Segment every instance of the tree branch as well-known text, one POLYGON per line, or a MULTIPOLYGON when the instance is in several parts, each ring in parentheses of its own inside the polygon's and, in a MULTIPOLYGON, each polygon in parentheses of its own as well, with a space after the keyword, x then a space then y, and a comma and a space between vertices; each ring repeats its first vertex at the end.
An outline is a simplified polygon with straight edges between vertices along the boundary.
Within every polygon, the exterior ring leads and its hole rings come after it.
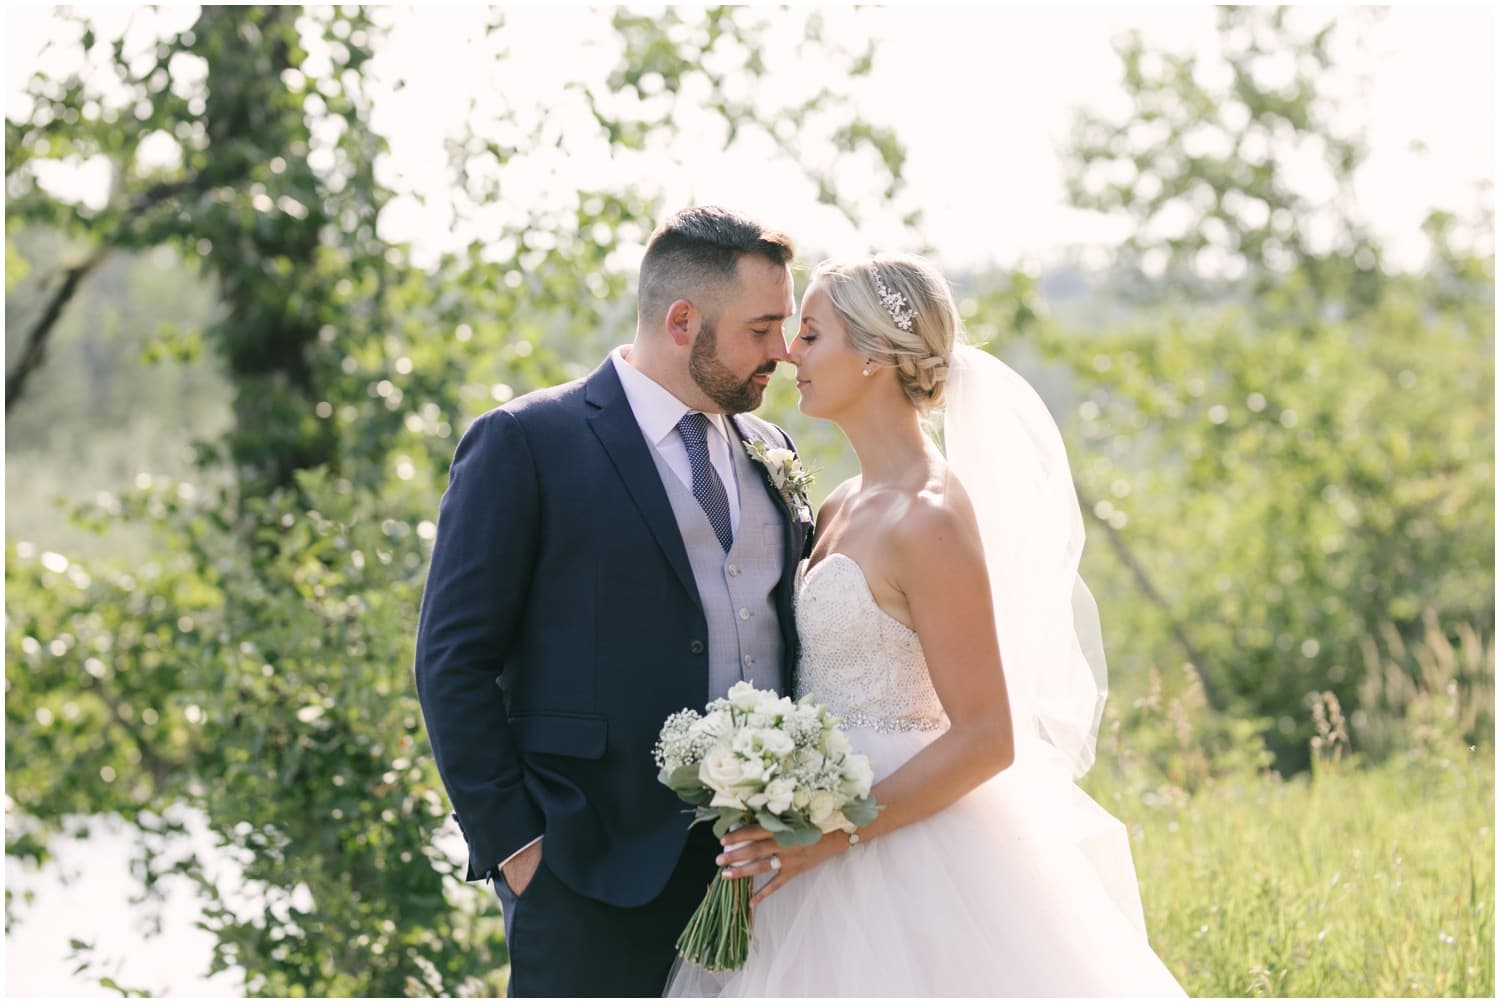
POLYGON ((53 328, 66 306, 70 302, 84 278, 102 264, 112 250, 109 244, 99 246, 88 258, 64 272, 63 280, 51 298, 41 316, 28 334, 24 351, 15 368, 6 376, 5 409, 7 415, 22 394, 29 378, 45 359, 47 343, 53 328))
POLYGON ((196 185, 194 181, 161 182, 152 186, 135 199, 110 240, 103 241, 86 260, 65 270, 62 281, 28 335, 23 353, 14 370, 6 377, 5 410, 7 414, 22 395, 30 377, 44 360, 48 341, 56 323, 86 277, 105 261, 119 241, 119 237, 142 215, 169 197, 196 185))
MULTIPOLYGON (((1177 642, 1181 646, 1198 677, 1206 701, 1210 707, 1216 710, 1223 709, 1206 675, 1204 660, 1189 638, 1181 622, 1174 614, 1170 606, 1153 584, 1144 567, 1135 556, 1117 530, 1108 522, 1095 516, 1096 523, 1102 527, 1109 542, 1119 558, 1135 579, 1147 599, 1162 611, 1177 642)), ((1094 510, 1094 502, 1082 488, 1078 488, 1079 501, 1084 510, 1092 515, 1094 510)))

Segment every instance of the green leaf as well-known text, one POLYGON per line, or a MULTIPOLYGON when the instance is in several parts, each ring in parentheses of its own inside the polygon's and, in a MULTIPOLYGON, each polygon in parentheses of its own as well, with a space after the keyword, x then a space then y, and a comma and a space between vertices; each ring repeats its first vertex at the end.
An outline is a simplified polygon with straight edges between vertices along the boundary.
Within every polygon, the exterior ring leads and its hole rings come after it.
POLYGON ((791 827, 775 815, 762 808, 756 814, 756 820, 762 827, 772 832, 790 831, 791 827))
POLYGON ((815 826, 791 828, 773 833, 777 843, 782 846, 807 846, 817 843, 824 834, 815 826))
POLYGON ((722 839, 732 828, 746 820, 743 811, 728 807, 721 807, 718 811, 718 818, 713 827, 713 832, 717 838, 722 839))
POLYGON ((666 780, 667 786, 679 793, 695 789, 703 789, 703 785, 699 777, 699 768, 695 765, 682 765, 674 770, 666 780))
POLYGON ((697 806, 707 805, 712 799, 713 793, 705 788, 698 787, 688 790, 680 790, 676 791, 679 798, 687 804, 697 806))
POLYGON ((849 803, 844 810, 844 816, 858 827, 868 825, 879 813, 883 807, 876 804, 873 797, 865 797, 849 803))

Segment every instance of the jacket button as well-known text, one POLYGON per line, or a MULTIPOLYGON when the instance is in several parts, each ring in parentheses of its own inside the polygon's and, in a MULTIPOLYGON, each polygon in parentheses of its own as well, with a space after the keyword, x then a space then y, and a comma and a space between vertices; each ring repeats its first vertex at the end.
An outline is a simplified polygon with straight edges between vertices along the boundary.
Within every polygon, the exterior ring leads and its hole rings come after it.
POLYGON ((706 649, 706 645, 700 640, 692 640, 689 646, 690 653, 696 655, 700 655, 704 653, 706 649))

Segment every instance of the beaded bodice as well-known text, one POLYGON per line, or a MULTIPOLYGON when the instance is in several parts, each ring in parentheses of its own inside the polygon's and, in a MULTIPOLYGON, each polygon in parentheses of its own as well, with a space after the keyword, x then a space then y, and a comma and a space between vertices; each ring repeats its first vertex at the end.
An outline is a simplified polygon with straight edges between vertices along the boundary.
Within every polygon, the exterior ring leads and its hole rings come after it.
POLYGON ((809 571, 806 564, 800 569, 795 609, 801 648, 795 690, 798 697, 809 694, 852 728, 870 728, 880 731, 936 730, 946 725, 946 718, 930 679, 917 633, 878 607, 858 562, 840 553, 830 553, 809 571))

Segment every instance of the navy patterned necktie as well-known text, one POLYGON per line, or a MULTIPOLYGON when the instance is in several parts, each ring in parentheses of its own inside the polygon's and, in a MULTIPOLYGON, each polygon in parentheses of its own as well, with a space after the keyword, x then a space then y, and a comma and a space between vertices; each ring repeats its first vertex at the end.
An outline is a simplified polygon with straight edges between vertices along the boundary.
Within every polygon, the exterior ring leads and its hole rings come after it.
POLYGON ((703 413, 690 411, 678 422, 677 427, 686 446, 691 469, 693 493, 705 512, 725 552, 730 549, 732 542, 731 517, 725 488, 710 459, 707 441, 708 418, 703 413))

